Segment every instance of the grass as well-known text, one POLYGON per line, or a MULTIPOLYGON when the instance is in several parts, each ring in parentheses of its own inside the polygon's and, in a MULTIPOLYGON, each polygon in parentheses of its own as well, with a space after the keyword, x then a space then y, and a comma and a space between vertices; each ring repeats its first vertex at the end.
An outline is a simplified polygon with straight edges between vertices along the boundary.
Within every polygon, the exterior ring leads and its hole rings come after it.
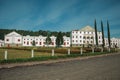
MULTIPOLYGON (((19 50, 11 49, 7 49, 8 55, 8 59, 16 59, 23 58, 21 59, 27 58, 31 58, 31 51, 25 50, 19 50)), ((45 52, 41 52, 35 51, 34 53, 34 57, 48 56, 51 56, 51 53, 45 52)), ((4 54, 6 49, 0 49, 0 60, 4 60, 4 54)), ((65 54, 56 53, 55 56, 62 55, 63 55, 65 54)))

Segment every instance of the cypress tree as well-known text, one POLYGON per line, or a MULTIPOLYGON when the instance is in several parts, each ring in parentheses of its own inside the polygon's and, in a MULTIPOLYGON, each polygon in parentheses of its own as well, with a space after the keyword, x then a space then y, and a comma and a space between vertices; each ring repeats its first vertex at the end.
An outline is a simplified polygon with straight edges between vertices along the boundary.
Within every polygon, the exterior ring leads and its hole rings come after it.
POLYGON ((108 40, 109 48, 111 48, 111 45, 110 34, 109 22, 107 20, 107 26, 108 36, 108 40))
POLYGON ((98 38, 97 31, 97 27, 96 18, 94 24, 95 32, 95 36, 96 42, 96 46, 98 46, 98 38))
POLYGON ((102 36, 102 40, 103 44, 102 46, 104 49, 105 44, 104 37, 104 31, 103 26, 103 22, 101 20, 101 26, 102 36))

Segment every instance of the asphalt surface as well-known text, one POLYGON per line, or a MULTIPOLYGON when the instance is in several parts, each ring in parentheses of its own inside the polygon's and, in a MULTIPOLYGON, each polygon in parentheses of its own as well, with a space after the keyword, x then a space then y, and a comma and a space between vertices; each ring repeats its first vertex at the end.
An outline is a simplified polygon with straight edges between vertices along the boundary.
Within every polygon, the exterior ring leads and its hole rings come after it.
POLYGON ((26 67, 17 67, 6 69, 0 69, 0 80, 120 80, 120 54, 116 54, 118 55, 112 55, 100 57, 87 59, 81 60, 77 60, 65 62, 53 63, 47 64, 43 64, 37 65, 26 67))

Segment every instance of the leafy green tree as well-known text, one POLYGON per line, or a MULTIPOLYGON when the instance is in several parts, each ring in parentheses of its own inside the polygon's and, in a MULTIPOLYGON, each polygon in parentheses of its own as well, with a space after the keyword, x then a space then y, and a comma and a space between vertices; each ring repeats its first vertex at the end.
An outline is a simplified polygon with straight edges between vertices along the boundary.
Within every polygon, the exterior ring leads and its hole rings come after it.
POLYGON ((61 32, 59 32, 56 39, 56 45, 59 47, 61 47, 59 46, 63 44, 63 36, 61 32))
POLYGON ((96 46, 98 46, 98 38, 97 31, 97 27, 96 18, 94 22, 95 34, 96 46))
POLYGON ((35 40, 33 40, 32 45, 35 46, 36 45, 35 40))
POLYGON ((49 31, 46 39, 46 43, 48 47, 49 43, 50 45, 52 41, 51 42, 50 33, 49 31))
POLYGON ((109 48, 111 48, 111 45, 110 34, 109 22, 107 20, 107 26, 108 36, 108 40, 109 48))
POLYGON ((105 44, 104 37, 104 31, 103 26, 103 22, 101 20, 101 26, 102 36, 102 40, 103 44, 102 46, 104 49, 105 44))

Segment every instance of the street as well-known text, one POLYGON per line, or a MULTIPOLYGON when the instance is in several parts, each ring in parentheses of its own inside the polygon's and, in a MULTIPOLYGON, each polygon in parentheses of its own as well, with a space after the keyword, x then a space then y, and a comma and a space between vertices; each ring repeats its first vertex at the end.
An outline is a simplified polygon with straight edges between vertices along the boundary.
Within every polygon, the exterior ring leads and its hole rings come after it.
POLYGON ((37 65, 26 67, 17 67, 6 69, 0 69, 0 80, 120 80, 120 54, 116 54, 118 55, 113 55, 100 57, 87 59, 81 60, 77 60, 65 62, 54 63, 48 64, 43 64, 37 65))

